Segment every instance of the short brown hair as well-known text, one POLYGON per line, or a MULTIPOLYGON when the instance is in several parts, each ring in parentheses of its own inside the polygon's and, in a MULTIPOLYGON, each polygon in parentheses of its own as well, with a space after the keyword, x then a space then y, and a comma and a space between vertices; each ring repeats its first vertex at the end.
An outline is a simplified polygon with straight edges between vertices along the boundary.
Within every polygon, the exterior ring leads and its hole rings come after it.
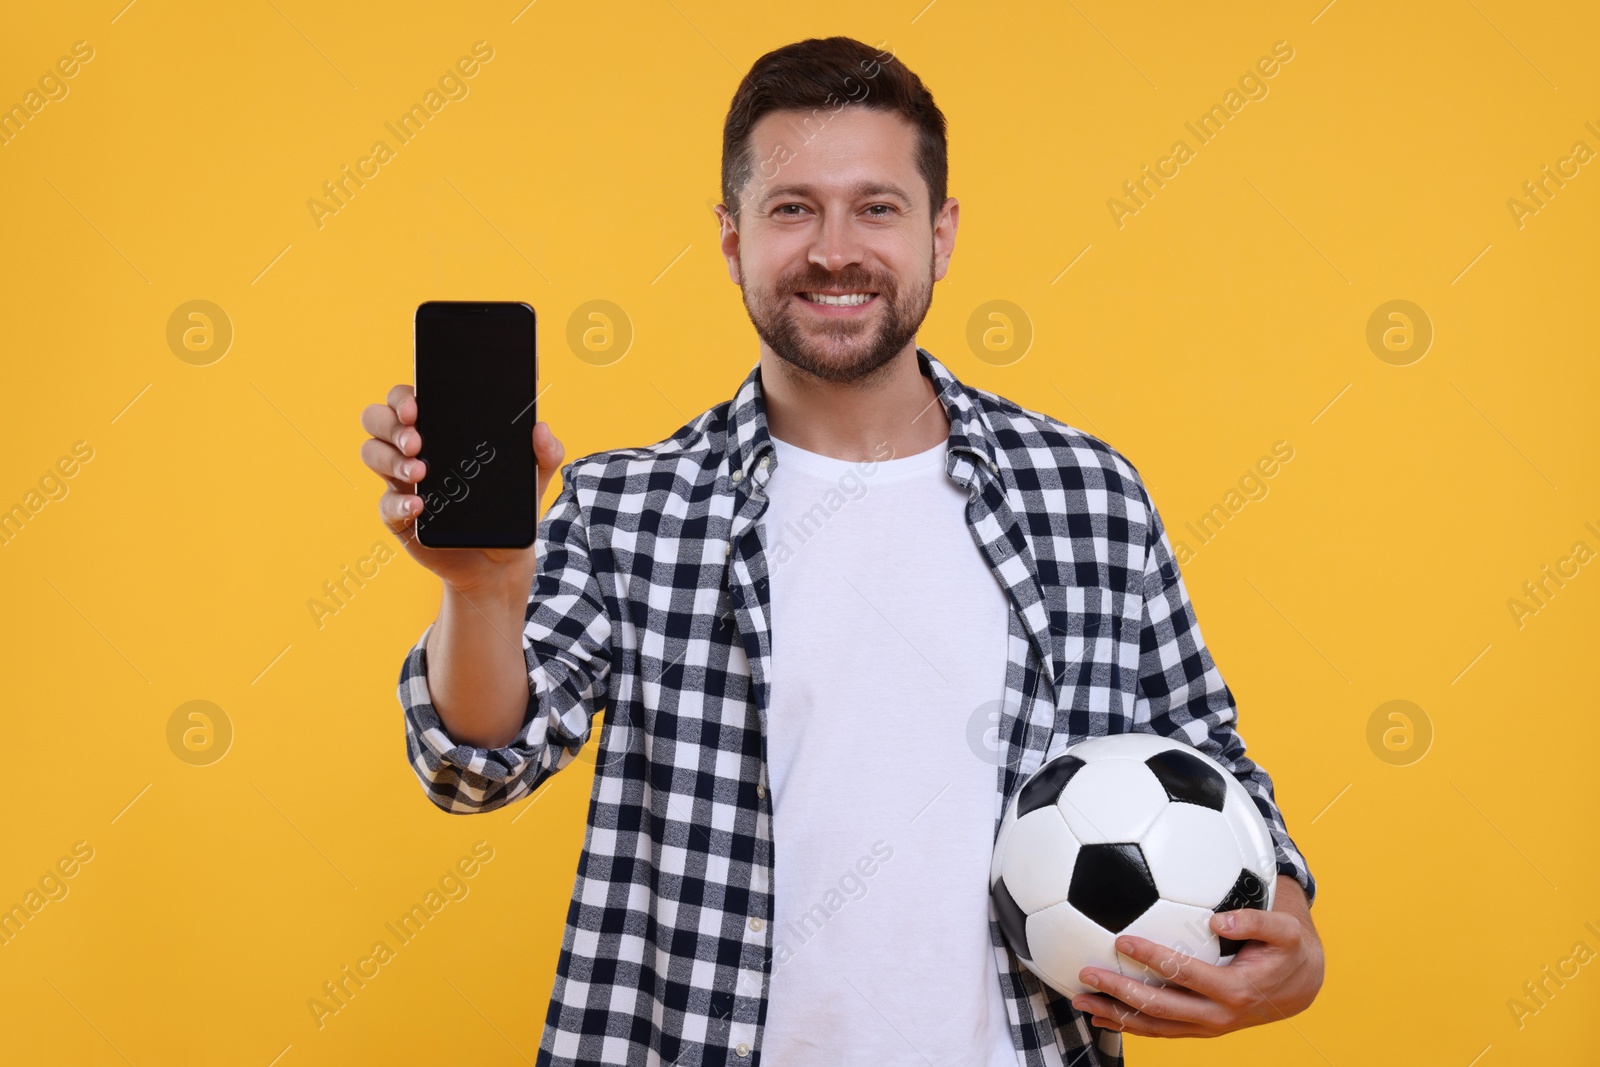
MULTIPOLYGON (((934 220, 947 197, 948 159, 945 118, 920 78, 892 55, 848 37, 812 38, 784 46, 760 56, 739 84, 729 108, 724 129, 721 177, 723 199, 737 222, 740 215, 738 195, 756 171, 748 143, 755 123, 767 113, 779 110, 835 110, 847 103, 900 114, 918 129, 915 163, 930 192, 930 220, 934 220)), ((818 123, 826 123, 827 113, 818 116, 818 123)))

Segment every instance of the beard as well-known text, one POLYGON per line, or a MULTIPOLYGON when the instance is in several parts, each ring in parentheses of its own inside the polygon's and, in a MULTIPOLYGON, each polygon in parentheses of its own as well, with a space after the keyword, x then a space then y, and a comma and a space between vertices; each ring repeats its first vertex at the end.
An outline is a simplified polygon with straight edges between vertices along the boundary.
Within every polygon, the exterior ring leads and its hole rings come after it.
POLYGON ((837 383, 863 383, 881 370, 912 342, 931 305, 934 261, 930 258, 925 276, 903 292, 893 274, 874 275, 857 266, 832 274, 812 264, 777 280, 770 289, 741 286, 745 307, 758 336, 788 365, 819 380, 837 383), (796 304, 796 293, 830 289, 875 292, 877 306, 859 319, 831 319, 809 314, 796 304))

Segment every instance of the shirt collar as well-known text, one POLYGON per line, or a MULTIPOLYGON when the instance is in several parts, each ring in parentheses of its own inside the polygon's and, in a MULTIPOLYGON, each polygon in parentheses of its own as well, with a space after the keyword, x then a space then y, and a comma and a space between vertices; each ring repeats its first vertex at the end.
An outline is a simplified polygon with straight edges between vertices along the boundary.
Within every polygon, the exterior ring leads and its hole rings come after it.
MULTIPOLYGON (((916 351, 920 372, 932 381, 949 423, 948 449, 952 453, 964 451, 973 455, 981 466, 997 474, 996 447, 992 431, 975 405, 967 388, 939 361, 918 345, 916 351)), ((758 360, 736 392, 731 407, 728 430, 729 466, 736 482, 750 478, 755 467, 772 447, 772 440, 768 432, 761 378, 761 366, 758 360)))

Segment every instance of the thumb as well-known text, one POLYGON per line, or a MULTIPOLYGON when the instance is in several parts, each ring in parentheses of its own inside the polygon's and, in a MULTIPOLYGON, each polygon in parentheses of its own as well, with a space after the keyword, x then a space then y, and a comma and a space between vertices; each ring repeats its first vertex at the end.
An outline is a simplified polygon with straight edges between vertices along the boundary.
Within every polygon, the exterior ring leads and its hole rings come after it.
POLYGON ((1295 921, 1290 916, 1253 907, 1244 908, 1216 913, 1211 920, 1211 925, 1221 936, 1238 941, 1257 940, 1278 944, 1286 943, 1295 921))
POLYGON ((539 494, 541 498, 551 478, 560 467, 565 457, 564 445, 555 437, 547 422, 540 421, 533 428, 533 443, 537 464, 537 478, 539 494))

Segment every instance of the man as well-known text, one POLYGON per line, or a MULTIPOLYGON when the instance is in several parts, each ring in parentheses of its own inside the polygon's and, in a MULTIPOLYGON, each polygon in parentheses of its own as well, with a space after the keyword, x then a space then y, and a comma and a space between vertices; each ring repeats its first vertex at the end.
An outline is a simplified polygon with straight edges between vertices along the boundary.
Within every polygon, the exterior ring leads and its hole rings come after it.
POLYGON ((800 42, 761 57, 737 89, 725 126, 720 246, 760 339, 760 358, 735 395, 651 446, 602 451, 569 463, 546 423, 534 427, 541 499, 556 468, 563 482, 530 550, 427 550, 409 535, 420 505, 416 400, 405 385, 365 411, 363 459, 388 482, 380 512, 414 558, 445 579, 440 614, 405 659, 399 684, 411 761, 431 800, 447 812, 486 812, 525 798, 588 746, 599 746, 588 825, 539 1055, 539 1064, 842 1064, 1121 1065, 1121 1033, 1210 1036, 1302 1011, 1321 985, 1322 951, 1308 911, 1316 886, 1278 811, 1269 776, 1244 756, 1233 701, 1203 642, 1161 522, 1135 469, 1104 441, 959 381, 914 339, 953 251, 959 204, 946 196, 945 120, 920 80, 890 55, 841 37, 800 42), (1140 730, 1177 736, 1230 768, 1270 822, 1280 871, 1273 911, 1238 910, 1227 936, 1249 941, 1230 967, 1214 967, 1132 937, 1117 948, 1174 979, 1163 989, 1090 968, 1103 995, 1063 996, 1025 969, 1004 942, 986 890, 992 850, 1004 806, 1042 761, 1086 736, 1140 730), (996 722, 999 752, 976 751, 969 738, 996 722))

